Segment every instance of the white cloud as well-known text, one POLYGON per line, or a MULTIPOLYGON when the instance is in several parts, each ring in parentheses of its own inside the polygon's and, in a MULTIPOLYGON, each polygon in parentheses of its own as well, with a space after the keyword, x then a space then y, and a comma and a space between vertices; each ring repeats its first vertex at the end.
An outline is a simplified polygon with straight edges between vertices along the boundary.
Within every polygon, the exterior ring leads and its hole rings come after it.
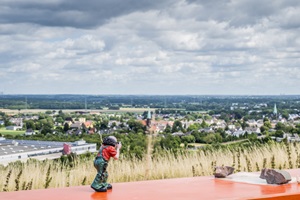
POLYGON ((300 83, 300 51, 299 18, 300 3, 291 0, 281 1, 225 1, 183 0, 154 2, 130 4, 131 0, 108 2, 92 1, 90 5, 85 5, 79 0, 74 1, 72 5, 60 0, 59 1, 1 1, 0 6, 0 64, 2 85, 0 89, 7 93, 79 93, 102 94, 106 93, 135 94, 273 94, 285 93, 300 94, 296 86, 300 83), (113 11, 109 11, 113 2, 123 6, 113 11), (18 10, 18 15, 12 15, 18 10))

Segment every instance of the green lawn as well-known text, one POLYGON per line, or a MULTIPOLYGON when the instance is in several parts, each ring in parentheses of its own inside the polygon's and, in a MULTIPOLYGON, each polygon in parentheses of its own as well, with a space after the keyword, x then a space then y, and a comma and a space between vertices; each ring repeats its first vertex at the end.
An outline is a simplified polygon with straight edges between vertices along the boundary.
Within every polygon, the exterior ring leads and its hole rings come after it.
POLYGON ((5 135, 20 135, 25 133, 24 129, 23 131, 19 131, 7 130, 4 128, 0 128, 0 134, 5 135))
POLYGON ((206 146, 208 144, 196 143, 188 143, 188 145, 191 145, 197 147, 206 146))

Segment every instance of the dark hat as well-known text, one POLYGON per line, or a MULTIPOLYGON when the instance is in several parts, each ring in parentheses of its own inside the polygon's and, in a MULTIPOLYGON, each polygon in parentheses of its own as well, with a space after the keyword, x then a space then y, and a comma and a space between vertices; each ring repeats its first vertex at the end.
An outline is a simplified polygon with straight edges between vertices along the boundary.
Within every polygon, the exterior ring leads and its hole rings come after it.
POLYGON ((116 137, 112 136, 109 136, 103 139, 103 144, 106 145, 114 146, 118 143, 116 137))

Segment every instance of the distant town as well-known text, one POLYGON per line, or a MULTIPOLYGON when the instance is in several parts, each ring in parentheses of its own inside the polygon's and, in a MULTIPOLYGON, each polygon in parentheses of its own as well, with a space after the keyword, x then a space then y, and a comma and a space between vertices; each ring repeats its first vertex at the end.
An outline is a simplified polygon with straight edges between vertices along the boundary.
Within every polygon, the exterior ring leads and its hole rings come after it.
MULTIPOLYGON (((156 137, 157 146, 164 149, 179 148, 196 149, 204 145, 246 140, 273 140, 279 142, 283 140, 290 142, 299 142, 300 126, 300 96, 294 96, 100 96, 56 95, 0 95, 0 133, 3 138, 13 140, 40 140, 70 142, 85 140, 94 143, 91 152, 95 152, 101 135, 107 135, 111 134, 138 138, 138 135, 152 135, 156 137)), ((141 151, 146 150, 143 142, 141 151)), ((64 149, 61 143, 60 152, 64 149)), ((4 155, 10 153, 3 150, 4 155)), ((136 147, 131 151, 137 151, 136 147)))

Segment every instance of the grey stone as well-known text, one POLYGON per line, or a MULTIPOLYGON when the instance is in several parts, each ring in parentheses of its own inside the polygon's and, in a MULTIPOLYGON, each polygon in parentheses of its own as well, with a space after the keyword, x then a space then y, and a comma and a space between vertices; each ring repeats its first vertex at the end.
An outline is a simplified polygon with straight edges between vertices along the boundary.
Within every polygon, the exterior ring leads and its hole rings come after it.
POLYGON ((290 180, 291 182, 291 176, 287 171, 274 169, 268 169, 264 168, 266 169, 262 169, 260 176, 260 178, 265 179, 266 179, 267 183, 270 184, 284 184, 289 182, 290 180))
POLYGON ((214 176, 217 178, 224 178, 233 173, 234 172, 234 168, 229 166, 217 166, 216 165, 215 170, 214 176))

